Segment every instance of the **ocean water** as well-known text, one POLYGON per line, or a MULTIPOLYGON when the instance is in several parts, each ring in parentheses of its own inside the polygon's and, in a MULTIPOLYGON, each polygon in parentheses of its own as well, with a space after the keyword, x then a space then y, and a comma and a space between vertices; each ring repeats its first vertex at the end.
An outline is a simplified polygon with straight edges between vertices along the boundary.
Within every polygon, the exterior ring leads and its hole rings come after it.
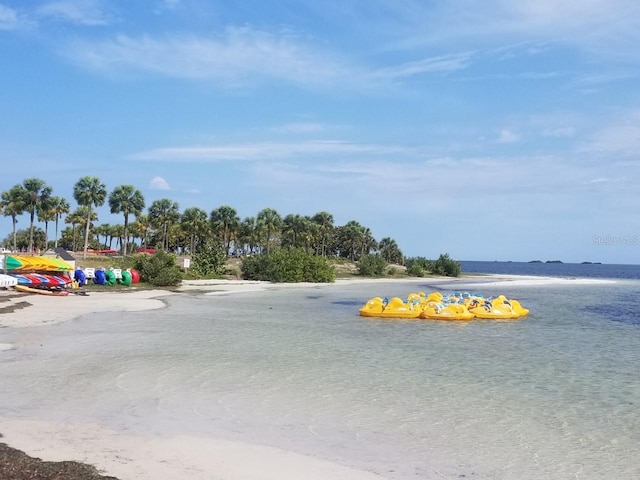
POLYGON ((640 478, 640 464, 637 459, 640 442, 640 280, 619 279, 616 283, 534 286, 472 287, 486 295, 503 294, 521 301, 532 313, 519 321, 475 321, 467 323, 408 320, 367 319, 358 316, 357 310, 370 296, 404 296, 413 291, 448 291, 448 287, 427 282, 362 284, 215 296, 198 294, 167 297, 167 308, 150 312, 90 315, 59 325, 29 329, 0 329, 0 342, 17 344, 16 350, 0 351, 0 413, 11 418, 93 422, 138 435, 168 435, 186 433, 271 445, 377 473, 387 479, 560 480, 630 480, 640 478))
POLYGON ((462 261, 461 265, 463 273, 484 273, 563 277, 588 278, 640 279, 640 265, 609 264, 544 263, 512 262, 462 261))

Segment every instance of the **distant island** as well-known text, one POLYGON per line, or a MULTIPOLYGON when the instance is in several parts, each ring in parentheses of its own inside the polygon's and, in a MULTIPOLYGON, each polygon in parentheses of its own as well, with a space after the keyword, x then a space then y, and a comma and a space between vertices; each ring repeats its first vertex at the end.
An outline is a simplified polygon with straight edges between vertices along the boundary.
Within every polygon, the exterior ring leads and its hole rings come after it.
MULTIPOLYGON (((551 264, 563 264, 564 262, 560 260, 548 260, 544 262, 540 260, 532 260, 527 263, 534 264, 540 264, 544 263, 551 264)), ((589 265, 600 265, 603 263, 601 262, 582 261, 584 262, 580 262, 580 264, 589 265)))

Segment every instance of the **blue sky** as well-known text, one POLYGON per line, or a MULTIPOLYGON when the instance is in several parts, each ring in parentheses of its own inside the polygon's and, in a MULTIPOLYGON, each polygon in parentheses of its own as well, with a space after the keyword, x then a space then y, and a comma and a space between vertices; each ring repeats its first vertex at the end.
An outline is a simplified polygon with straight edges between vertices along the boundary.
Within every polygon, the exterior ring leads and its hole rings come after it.
MULTIPOLYGON (((370 228, 377 239, 392 236, 406 255, 434 258, 447 251, 455 259, 599 261, 610 263, 640 263, 640 5, 636 0, 482 0, 439 1, 397 0, 272 0, 268 1, 168 0, 0 0, 0 191, 36 175, 73 203, 72 185, 83 175, 98 176, 109 189, 130 182, 144 193, 147 205, 160 197, 178 201, 181 210, 195 206, 209 211, 222 205, 232 205, 243 219, 269 206, 283 215, 331 212, 339 226, 353 219, 370 228)), ((99 223, 121 223, 105 206, 99 210, 99 223)), ((10 233, 10 218, 0 217, 0 237, 10 233)), ((19 228, 27 227, 27 217, 20 218, 19 228)))

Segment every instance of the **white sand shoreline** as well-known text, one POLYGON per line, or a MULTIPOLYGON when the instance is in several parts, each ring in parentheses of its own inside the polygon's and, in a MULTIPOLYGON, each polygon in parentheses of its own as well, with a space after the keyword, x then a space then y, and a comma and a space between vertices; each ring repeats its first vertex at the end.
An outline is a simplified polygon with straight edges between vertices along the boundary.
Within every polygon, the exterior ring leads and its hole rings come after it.
POLYGON ((384 480, 383 476, 313 457, 273 447, 221 439, 188 435, 141 437, 113 430, 97 424, 76 424, 26 420, 17 420, 0 417, 0 431, 4 436, 0 440, 32 456, 47 461, 64 461, 73 460, 92 465, 105 475, 115 476, 121 480, 209 480, 213 479, 236 480, 384 480))
MULTIPOLYGON (((339 285, 404 283, 427 283, 433 286, 442 285, 443 289, 459 289, 501 286, 507 288, 516 286, 520 287, 554 285, 563 286, 610 284, 616 281, 608 279, 547 277, 513 275, 490 275, 457 277, 435 277, 390 279, 386 278, 375 279, 369 278, 337 279, 335 283, 276 283, 260 281, 230 280, 196 280, 184 281, 175 291, 161 290, 148 290, 91 292, 88 296, 76 295, 61 297, 28 294, 16 295, 14 290, 0 291, 0 295, 11 296, 10 301, 0 303, 0 307, 25 302, 29 304, 8 313, 0 313, 0 328, 24 328, 50 325, 74 319, 82 315, 98 312, 140 311, 162 308, 166 305, 161 298, 186 292, 202 292, 207 295, 223 295, 254 292, 276 289, 321 288, 339 285)), ((4 344, 0 344, 0 351, 9 348, 4 344)))
MULTIPOLYGON (((92 424, 65 424, 35 420, 0 417, 0 432, 5 436, 0 440, 33 456, 52 461, 75 460, 91 464, 100 470, 124 480, 176 479, 207 480, 214 478, 234 480, 370 480, 385 478, 376 474, 347 467, 313 457, 276 448, 213 438, 202 438, 184 435, 170 438, 158 437, 139 437, 92 424)), ((92 292, 87 296, 52 297, 27 294, 11 298, 10 302, 27 302, 31 304, 13 312, 0 314, 0 328, 25 328, 56 324, 95 312, 139 311, 163 308, 165 304, 162 298, 182 292, 202 292, 208 295, 218 295, 262 291, 272 289, 290 289, 371 283, 427 283, 433 286, 442 285, 443 289, 475 289, 487 286, 521 287, 547 285, 582 285, 615 283, 614 280, 559 278, 509 275, 484 275, 458 278, 439 277, 396 279, 360 279, 338 280, 333 284, 278 284, 274 283, 224 280, 185 281, 176 293, 162 290, 143 290, 127 292, 92 292)), ((15 347, 7 343, 0 343, 0 354, 15 347)), ((0 306, 10 304, 3 301, 0 306)))

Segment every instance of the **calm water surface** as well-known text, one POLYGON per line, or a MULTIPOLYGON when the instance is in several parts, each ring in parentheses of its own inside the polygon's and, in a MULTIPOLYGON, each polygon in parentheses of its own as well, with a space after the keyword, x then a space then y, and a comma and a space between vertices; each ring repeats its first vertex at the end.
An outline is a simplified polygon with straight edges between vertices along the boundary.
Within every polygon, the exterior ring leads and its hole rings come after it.
POLYGON ((272 445, 376 472, 389 479, 450 478, 506 480, 575 479, 640 479, 637 455, 640 442, 640 334, 638 280, 620 280, 615 284, 475 289, 487 295, 503 293, 522 302, 532 313, 527 319, 509 322, 476 321, 468 323, 375 320, 358 317, 357 310, 370 296, 404 296, 414 290, 435 291, 428 283, 337 286, 224 296, 184 295, 169 298, 165 310, 119 314, 96 314, 57 326, 18 330, 0 330, 0 342, 17 343, 18 349, 0 352, 0 411, 10 417, 97 422, 136 434, 168 435, 184 432, 272 445))

